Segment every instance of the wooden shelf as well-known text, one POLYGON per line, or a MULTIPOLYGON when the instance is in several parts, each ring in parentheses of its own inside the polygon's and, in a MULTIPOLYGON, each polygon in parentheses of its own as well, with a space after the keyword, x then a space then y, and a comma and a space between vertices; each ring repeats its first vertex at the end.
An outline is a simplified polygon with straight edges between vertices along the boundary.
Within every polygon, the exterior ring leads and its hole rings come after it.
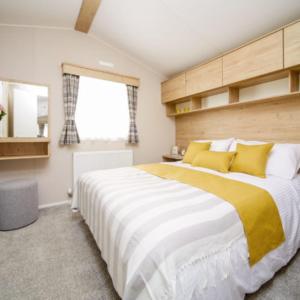
POLYGON ((267 98, 256 99, 244 101, 229 103, 225 105, 223 105, 212 107, 204 108, 194 109, 188 112, 178 113, 169 113, 168 116, 173 117, 184 115, 188 114, 197 113, 215 110, 226 109, 235 107, 240 106, 245 106, 264 103, 277 101, 280 100, 284 101, 284 100, 296 97, 299 97, 300 100, 300 92, 292 92, 294 93, 290 93, 276 96, 267 97, 267 98))
POLYGON ((48 138, 0 138, 0 143, 49 143, 50 141, 50 139, 48 138))
POLYGON ((164 103, 166 105, 170 105, 177 104, 181 103, 186 102, 193 98, 197 98, 200 99, 200 98, 212 96, 227 92, 228 91, 228 87, 227 86, 224 86, 220 87, 206 91, 192 95, 184 97, 164 103))
POLYGON ((233 89, 235 90, 249 87, 265 83, 272 81, 278 80, 289 77, 292 70, 295 74, 299 74, 300 70, 300 66, 299 66, 288 69, 286 69, 259 76, 249 79, 230 84, 221 86, 216 88, 204 91, 203 92, 179 98, 178 99, 166 102, 163 104, 170 105, 190 101, 188 100, 195 97, 200 98, 207 97, 217 95, 228 91, 233 89))
POLYGON ((50 138, 0 138, 0 160, 8 160, 25 159, 48 158, 50 157, 49 150, 49 146, 50 138))
POLYGON ((236 106, 256 104, 278 100, 296 96, 299 94, 299 66, 295 66, 295 67, 278 71, 265 75, 249 79, 207 91, 202 92, 196 95, 175 100, 171 102, 165 103, 167 116, 174 117, 199 112, 203 112, 221 109, 228 109, 236 106), (267 97, 262 99, 253 99, 246 101, 239 101, 240 89, 284 78, 287 78, 289 83, 287 89, 290 93, 281 95, 267 97), (203 107, 202 98, 220 94, 226 92, 228 95, 228 103, 217 106, 207 107, 203 107), (176 112, 178 104, 180 106, 188 107, 188 111, 182 112, 176 112))
MULTIPOLYGON (((289 75, 289 69, 281 69, 283 70, 276 71, 266 74, 247 79, 237 82, 227 85, 227 87, 242 88, 244 88, 269 82, 272 81, 279 80, 285 78, 287 78, 289 75)), ((292 68, 295 69, 296 69, 296 67, 292 68)))
POLYGON ((35 159, 48 158, 50 157, 49 153, 48 155, 34 155, 18 156, 0 156, 0 161, 3 160, 12 160, 29 159, 35 159))

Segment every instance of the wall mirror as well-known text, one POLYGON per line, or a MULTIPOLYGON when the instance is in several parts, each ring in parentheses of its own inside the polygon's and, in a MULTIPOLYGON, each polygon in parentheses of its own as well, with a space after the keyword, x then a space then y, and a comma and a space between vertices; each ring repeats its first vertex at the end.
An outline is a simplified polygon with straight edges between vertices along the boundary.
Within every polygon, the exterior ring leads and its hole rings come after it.
POLYGON ((48 138, 48 109, 49 91, 47 86, 15 82, 11 81, 0 80, 0 138, 48 138))

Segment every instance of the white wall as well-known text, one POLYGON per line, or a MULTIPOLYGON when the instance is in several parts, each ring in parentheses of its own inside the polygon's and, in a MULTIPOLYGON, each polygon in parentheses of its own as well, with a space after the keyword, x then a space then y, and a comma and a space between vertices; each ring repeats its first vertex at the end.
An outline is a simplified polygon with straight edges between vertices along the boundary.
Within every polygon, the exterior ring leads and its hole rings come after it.
POLYGON ((0 49, 0 78, 27 81, 35 83, 46 84, 50 86, 50 122, 51 154, 50 159, 34 160, 0 161, 0 180, 12 178, 27 177, 34 177, 39 181, 40 203, 43 205, 67 200, 66 192, 72 181, 72 151, 99 150, 133 148, 135 163, 143 163, 161 161, 161 155, 169 151, 175 139, 174 121, 166 117, 164 107, 160 102, 160 83, 164 78, 147 67, 121 52, 94 38, 81 33, 70 30, 63 30, 34 28, 25 28, 0 26, 0 40, 2 41, 0 49), (64 120, 63 115, 61 62, 67 62, 97 68, 101 68, 98 64, 99 60, 112 62, 116 68, 106 70, 138 77, 142 80, 139 90, 138 99, 137 123, 140 139, 139 146, 128 146, 120 142, 91 142, 78 145, 60 147, 58 143, 64 120))

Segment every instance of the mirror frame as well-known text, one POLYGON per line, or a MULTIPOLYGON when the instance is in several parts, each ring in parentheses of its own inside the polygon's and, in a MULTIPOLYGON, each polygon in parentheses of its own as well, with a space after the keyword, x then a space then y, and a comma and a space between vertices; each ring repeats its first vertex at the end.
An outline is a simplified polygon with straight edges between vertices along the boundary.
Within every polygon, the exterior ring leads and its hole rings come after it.
POLYGON ((23 84, 33 85, 47 87, 48 89, 48 136, 43 138, 35 137, 0 137, 0 143, 7 142, 20 142, 24 143, 29 142, 39 142, 37 141, 44 142, 50 142, 51 127, 50 124, 50 114, 51 110, 50 107, 51 91, 50 86, 49 84, 39 83, 21 80, 11 79, 0 77, 0 81, 23 84))

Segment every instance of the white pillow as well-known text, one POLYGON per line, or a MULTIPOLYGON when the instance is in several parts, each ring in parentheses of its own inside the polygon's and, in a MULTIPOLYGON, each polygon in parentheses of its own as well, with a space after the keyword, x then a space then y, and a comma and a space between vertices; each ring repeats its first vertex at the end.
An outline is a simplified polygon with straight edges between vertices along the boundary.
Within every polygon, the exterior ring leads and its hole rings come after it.
MULTIPOLYGON (((269 158, 267 163, 266 172, 267 175, 275 176, 287 179, 291 179, 295 177, 300 167, 300 144, 274 144, 274 145, 270 153, 269 158)), ((235 151, 237 143, 248 145, 253 145, 264 144, 267 142, 251 141, 246 141, 237 139, 232 143, 230 147, 230 151, 235 151)))
POLYGON ((229 139, 211 140, 196 140, 193 142, 200 142, 198 143, 205 142, 211 142, 211 145, 209 150, 212 151, 224 152, 228 151, 231 144, 234 140, 234 138, 229 138, 229 139))
POLYGON ((230 151, 236 151, 236 147, 239 142, 239 144, 250 145, 256 145, 265 144, 268 142, 258 141, 251 141, 239 139, 235 139, 231 144, 229 150, 230 151))

